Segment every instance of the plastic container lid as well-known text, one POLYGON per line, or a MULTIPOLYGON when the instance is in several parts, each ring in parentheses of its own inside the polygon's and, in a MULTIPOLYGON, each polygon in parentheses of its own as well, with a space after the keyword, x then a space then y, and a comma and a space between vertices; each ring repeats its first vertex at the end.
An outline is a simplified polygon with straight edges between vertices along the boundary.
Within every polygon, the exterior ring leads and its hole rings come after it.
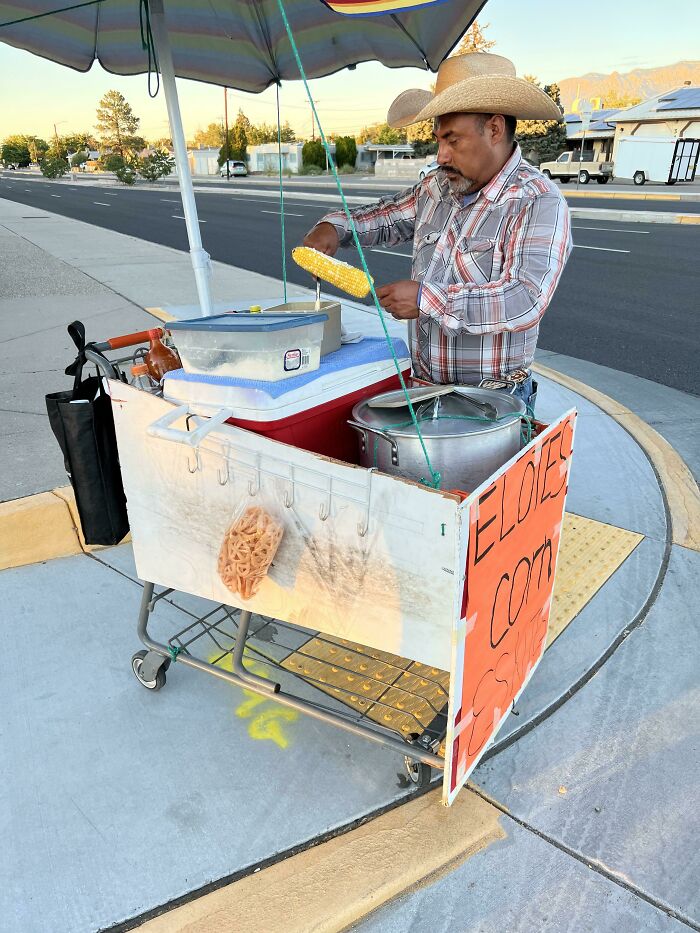
POLYGON ((226 313, 203 318, 198 318, 184 321, 170 322, 167 327, 171 331, 181 330, 194 331, 209 331, 246 333, 283 330, 301 327, 316 323, 321 323, 328 320, 328 315, 323 313, 302 315, 265 313, 226 313))

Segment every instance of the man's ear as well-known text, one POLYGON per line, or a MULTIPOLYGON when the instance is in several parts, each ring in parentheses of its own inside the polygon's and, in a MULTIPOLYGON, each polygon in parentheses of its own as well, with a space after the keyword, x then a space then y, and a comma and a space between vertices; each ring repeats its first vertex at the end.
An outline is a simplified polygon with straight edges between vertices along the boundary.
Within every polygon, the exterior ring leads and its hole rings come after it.
POLYGON ((505 120, 503 115, 499 114, 496 114, 488 121, 487 126, 490 139, 493 144, 498 144, 504 139, 505 133, 505 120))

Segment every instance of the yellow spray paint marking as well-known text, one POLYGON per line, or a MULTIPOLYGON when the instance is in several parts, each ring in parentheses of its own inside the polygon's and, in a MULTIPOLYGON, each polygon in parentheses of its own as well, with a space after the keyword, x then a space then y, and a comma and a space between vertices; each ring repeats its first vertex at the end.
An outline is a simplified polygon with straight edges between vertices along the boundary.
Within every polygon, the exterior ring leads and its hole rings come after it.
MULTIPOLYGON (((299 714, 294 710, 284 707, 260 694, 244 688, 242 692, 247 698, 234 710, 238 718, 251 720, 248 726, 248 735, 255 740, 268 740, 274 742, 280 749, 286 749, 290 743, 290 739, 284 730, 284 724, 295 722, 299 714)), ((244 655, 245 668, 252 673, 267 678, 265 666, 244 655)), ((229 671, 232 671, 232 658, 230 654, 217 662, 217 666, 229 671)), ((209 660, 213 664, 217 656, 213 655, 209 660)))

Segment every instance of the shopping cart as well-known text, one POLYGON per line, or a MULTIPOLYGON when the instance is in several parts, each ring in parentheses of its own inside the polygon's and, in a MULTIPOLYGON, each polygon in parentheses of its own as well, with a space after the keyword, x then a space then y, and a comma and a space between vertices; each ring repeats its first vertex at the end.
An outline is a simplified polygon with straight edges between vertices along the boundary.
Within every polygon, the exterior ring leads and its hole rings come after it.
MULTIPOLYGON (((177 592, 171 588, 156 589, 154 583, 145 581, 136 632, 145 648, 133 654, 132 669, 140 684, 152 691, 160 690, 166 683, 166 674, 173 662, 196 669, 341 729, 384 746, 403 756, 409 784, 423 788, 431 782, 432 769, 443 770, 443 749, 447 728, 449 674, 434 668, 337 638, 223 604, 216 605, 173 634, 166 642, 154 639, 149 632, 149 622, 160 603, 177 592), (284 688, 296 684, 314 688, 317 698, 305 699, 284 688)), ((125 366, 140 354, 108 358, 107 353, 143 344, 148 338, 148 331, 86 345, 85 356, 106 378, 126 382, 125 366)), ((207 421, 191 415, 187 422, 196 421, 194 432, 207 421)))

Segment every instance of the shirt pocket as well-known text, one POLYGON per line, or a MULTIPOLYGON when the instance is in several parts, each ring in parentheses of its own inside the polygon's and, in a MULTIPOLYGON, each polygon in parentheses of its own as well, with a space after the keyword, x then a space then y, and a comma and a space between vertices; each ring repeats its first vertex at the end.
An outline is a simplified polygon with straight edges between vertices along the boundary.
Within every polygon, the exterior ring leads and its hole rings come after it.
POLYGON ((462 238, 457 245, 455 253, 455 260, 456 272, 459 279, 481 284, 491 281, 494 270, 494 255, 497 242, 491 238, 480 236, 462 238))
POLYGON ((424 223, 417 227, 414 237, 414 253, 413 258, 414 274, 414 278, 422 278, 430 266, 437 245, 442 233, 442 228, 438 228, 428 223, 424 223))

